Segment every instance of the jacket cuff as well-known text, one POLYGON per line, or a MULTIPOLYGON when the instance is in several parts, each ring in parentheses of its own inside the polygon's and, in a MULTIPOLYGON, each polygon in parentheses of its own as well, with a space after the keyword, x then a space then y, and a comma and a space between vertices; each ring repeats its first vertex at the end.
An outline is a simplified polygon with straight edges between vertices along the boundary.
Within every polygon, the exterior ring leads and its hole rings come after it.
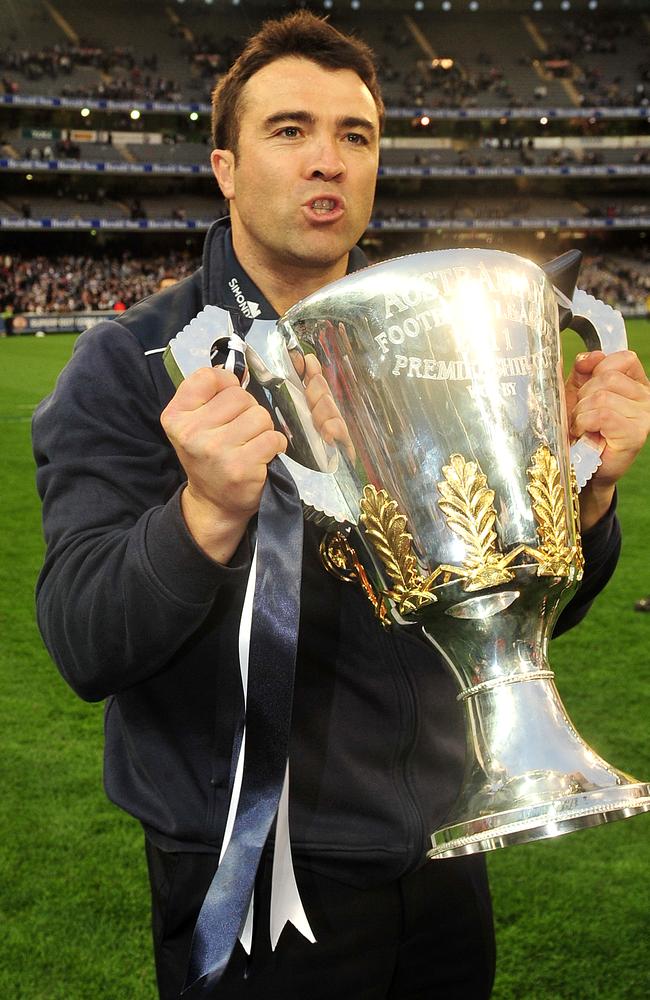
POLYGON ((586 567, 590 573, 597 573, 607 565, 611 565, 611 569, 607 576, 609 578, 618 558, 621 544, 621 534, 619 521, 616 516, 617 500, 617 493, 615 490, 612 502, 608 511, 595 525, 581 535, 582 548, 586 567))
POLYGON ((185 603, 196 604, 213 600, 216 592, 222 586, 236 587, 246 582, 251 562, 251 549, 248 532, 244 537, 229 563, 225 565, 215 562, 198 546, 188 529, 182 514, 180 499, 183 485, 164 506, 156 508, 151 512, 146 528, 146 550, 152 572, 163 587, 185 603))

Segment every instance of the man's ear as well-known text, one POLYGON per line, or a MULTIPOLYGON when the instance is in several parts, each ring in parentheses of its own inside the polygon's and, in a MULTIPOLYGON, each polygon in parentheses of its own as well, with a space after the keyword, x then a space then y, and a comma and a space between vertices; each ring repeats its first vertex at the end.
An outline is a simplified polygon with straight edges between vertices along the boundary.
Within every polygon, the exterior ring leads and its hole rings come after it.
POLYGON ((214 175, 225 199, 229 200, 233 199, 235 195, 234 172, 235 161, 234 160, 234 154, 231 150, 223 149, 214 149, 211 154, 211 164, 214 175))

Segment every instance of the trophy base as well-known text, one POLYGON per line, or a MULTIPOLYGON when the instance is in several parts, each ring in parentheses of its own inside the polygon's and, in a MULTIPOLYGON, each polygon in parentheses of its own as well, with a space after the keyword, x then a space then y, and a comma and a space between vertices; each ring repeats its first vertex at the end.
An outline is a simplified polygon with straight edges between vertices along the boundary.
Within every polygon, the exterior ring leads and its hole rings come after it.
POLYGON ((568 796, 551 801, 481 817, 441 828, 431 835, 432 849, 427 852, 427 859, 441 859, 494 850, 502 847, 556 837, 576 830, 595 826, 641 813, 650 811, 650 783, 632 783, 568 796))

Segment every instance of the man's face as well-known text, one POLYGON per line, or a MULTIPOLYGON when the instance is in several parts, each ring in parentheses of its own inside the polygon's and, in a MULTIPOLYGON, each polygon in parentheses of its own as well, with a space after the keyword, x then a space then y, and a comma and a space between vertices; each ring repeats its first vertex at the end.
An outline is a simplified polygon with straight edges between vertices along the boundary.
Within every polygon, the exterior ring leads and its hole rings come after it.
POLYGON ((277 60, 258 71, 245 85, 242 95, 238 152, 215 151, 212 156, 213 169, 230 207, 235 247, 243 265, 254 262, 273 271, 280 269, 330 270, 340 264, 343 274, 349 250, 365 231, 372 208, 378 165, 379 127, 377 111, 372 95, 358 75, 350 70, 328 70, 310 61, 292 56, 277 60))

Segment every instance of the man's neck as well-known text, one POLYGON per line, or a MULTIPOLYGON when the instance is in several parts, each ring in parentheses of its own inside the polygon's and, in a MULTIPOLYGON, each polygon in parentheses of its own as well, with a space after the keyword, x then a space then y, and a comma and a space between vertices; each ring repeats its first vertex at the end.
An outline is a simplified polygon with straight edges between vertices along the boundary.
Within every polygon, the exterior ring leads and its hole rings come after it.
POLYGON ((323 264, 310 267, 298 261, 280 261, 276 259, 271 263, 259 249, 253 246, 237 232, 237 226, 232 227, 233 246, 237 259, 242 267, 273 308, 280 316, 298 301, 332 281, 344 276, 347 270, 349 254, 331 264, 323 264))

